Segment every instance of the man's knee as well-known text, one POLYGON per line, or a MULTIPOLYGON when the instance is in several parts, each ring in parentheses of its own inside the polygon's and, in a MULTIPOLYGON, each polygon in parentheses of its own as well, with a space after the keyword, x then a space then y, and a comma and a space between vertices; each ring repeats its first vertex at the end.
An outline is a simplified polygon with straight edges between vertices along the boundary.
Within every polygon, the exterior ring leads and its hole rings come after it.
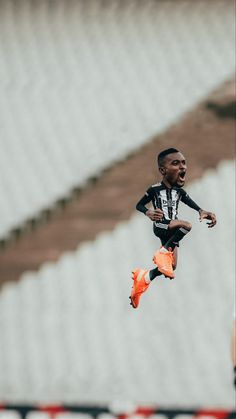
POLYGON ((191 231, 192 227, 192 224, 190 222, 186 221, 185 220, 183 227, 185 228, 189 231, 191 231))
POLYGON ((171 220, 171 222, 169 224, 168 228, 172 230, 175 230, 180 228, 184 228, 189 231, 191 230, 192 226, 190 222, 182 220, 171 220))

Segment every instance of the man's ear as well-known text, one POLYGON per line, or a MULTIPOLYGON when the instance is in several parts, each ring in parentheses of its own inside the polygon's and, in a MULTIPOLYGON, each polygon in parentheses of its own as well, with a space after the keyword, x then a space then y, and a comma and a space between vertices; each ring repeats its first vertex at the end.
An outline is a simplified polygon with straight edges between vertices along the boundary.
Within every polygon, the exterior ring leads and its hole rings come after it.
POLYGON ((160 173, 164 176, 166 172, 165 167, 159 167, 159 169, 160 173))

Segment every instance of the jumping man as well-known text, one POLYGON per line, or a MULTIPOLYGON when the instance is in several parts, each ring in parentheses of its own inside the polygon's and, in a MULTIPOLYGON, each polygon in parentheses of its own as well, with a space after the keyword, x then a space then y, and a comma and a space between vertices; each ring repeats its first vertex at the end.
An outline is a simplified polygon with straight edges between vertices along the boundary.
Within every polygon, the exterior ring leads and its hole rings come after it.
POLYGON ((208 219, 208 227, 211 228, 217 223, 215 214, 201 209, 190 197, 182 187, 184 186, 187 169, 186 160, 182 153, 174 148, 169 148, 158 154, 157 161, 159 170, 162 176, 162 182, 150 187, 136 205, 136 209, 146 215, 153 223, 153 229, 154 233, 161 241, 162 247, 154 254, 153 261, 157 267, 150 270, 137 269, 132 272, 133 285, 130 298, 133 308, 138 308, 140 297, 147 289, 151 281, 156 277, 163 274, 166 277, 173 279, 177 263, 177 248, 179 245, 179 241, 183 239, 190 231, 192 227, 189 221, 178 220, 178 209, 179 201, 181 201, 199 213, 199 220, 208 219), (153 209, 149 209, 145 206, 152 201, 153 209))

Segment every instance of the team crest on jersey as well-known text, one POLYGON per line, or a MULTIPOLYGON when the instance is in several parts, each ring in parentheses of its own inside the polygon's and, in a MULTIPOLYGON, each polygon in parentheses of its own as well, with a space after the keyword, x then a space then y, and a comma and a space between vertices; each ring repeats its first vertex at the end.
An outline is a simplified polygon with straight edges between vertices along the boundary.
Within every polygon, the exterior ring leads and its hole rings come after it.
POLYGON ((175 202, 171 200, 162 199, 162 202, 163 206, 168 206, 171 207, 169 206, 174 207, 175 206, 175 202))

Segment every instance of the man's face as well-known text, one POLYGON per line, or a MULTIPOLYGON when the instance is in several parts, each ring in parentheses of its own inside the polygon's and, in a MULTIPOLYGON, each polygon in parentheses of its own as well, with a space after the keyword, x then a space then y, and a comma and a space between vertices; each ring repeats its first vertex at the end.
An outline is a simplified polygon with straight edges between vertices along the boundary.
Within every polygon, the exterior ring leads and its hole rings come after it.
POLYGON ((178 152, 176 153, 172 153, 166 156, 164 160, 163 164, 159 169, 161 173, 163 176, 163 180, 165 184, 169 187, 177 186, 178 187, 183 187, 185 183, 185 177, 187 169, 186 161, 185 158, 182 153, 178 152))

